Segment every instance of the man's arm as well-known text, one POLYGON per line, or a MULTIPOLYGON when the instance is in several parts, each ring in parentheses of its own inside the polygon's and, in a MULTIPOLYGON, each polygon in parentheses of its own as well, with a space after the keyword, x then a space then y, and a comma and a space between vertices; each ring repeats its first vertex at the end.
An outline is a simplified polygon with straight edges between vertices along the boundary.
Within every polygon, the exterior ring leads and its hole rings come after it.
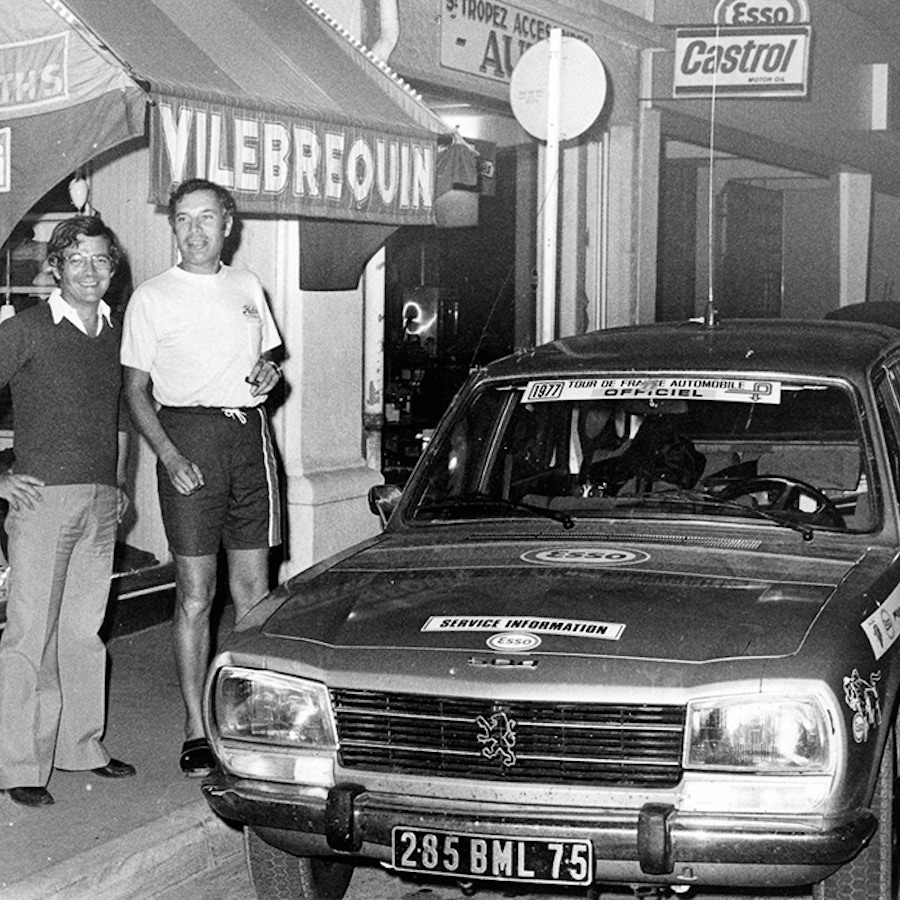
POLYGON ((117 480, 117 521, 121 523, 130 505, 130 499, 127 492, 127 467, 129 448, 129 436, 126 430, 118 430, 117 480))
POLYGON ((182 494, 189 495, 204 485, 203 475, 198 466, 182 455, 160 424, 156 409, 150 394, 150 373, 124 365, 124 383, 126 398, 133 421, 139 432, 146 438, 164 466, 174 487, 182 494))
POLYGON ((246 380, 251 386, 251 396, 266 395, 272 391, 282 376, 282 371, 276 356, 281 347, 262 353, 246 380))

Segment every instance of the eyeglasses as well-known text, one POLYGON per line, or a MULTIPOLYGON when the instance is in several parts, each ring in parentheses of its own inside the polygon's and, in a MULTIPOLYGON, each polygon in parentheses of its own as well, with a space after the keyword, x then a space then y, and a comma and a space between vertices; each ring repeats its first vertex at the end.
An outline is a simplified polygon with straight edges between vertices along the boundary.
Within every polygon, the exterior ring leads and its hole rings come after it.
POLYGON ((76 253, 67 256, 63 256, 63 262, 74 270, 83 270, 90 262, 96 271, 107 272, 113 268, 113 260, 111 256, 105 254, 85 255, 76 253))

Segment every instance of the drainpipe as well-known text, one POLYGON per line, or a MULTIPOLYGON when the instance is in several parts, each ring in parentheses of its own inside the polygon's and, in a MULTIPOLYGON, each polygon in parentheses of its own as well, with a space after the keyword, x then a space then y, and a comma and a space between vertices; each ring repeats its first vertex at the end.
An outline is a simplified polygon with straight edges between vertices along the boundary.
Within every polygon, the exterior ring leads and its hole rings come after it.
POLYGON ((379 0, 379 17, 380 31, 378 39, 371 48, 372 52, 384 62, 388 64, 391 55, 398 42, 400 29, 399 21, 398 0, 379 0))

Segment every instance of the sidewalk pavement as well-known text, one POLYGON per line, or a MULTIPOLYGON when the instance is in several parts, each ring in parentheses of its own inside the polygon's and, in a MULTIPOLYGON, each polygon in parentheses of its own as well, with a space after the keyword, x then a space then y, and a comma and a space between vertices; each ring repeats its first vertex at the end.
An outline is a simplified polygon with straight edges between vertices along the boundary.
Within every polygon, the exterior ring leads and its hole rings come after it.
POLYGON ((174 663, 170 622, 161 622, 136 633, 116 636, 109 641, 110 671, 108 726, 104 744, 112 755, 135 765, 137 776, 120 780, 99 778, 89 773, 54 771, 48 787, 56 801, 54 806, 32 809, 17 805, 4 794, 0 796, 0 900, 109 900, 150 898, 188 878, 215 870, 243 852, 240 832, 221 821, 210 811, 200 792, 200 780, 183 777, 178 762, 183 735, 183 709, 174 663))

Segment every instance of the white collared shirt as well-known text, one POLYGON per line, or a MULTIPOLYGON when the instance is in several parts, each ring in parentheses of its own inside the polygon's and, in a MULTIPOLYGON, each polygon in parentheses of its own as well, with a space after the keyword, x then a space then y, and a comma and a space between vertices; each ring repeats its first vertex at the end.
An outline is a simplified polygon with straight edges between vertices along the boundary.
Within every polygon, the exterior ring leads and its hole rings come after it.
MULTIPOLYGON (((51 293, 48 300, 54 324, 58 324, 64 319, 72 323, 84 334, 88 334, 87 330, 75 308, 64 299, 58 286, 51 293)), ((104 323, 111 326, 111 310, 109 306, 104 300, 100 300, 98 306, 98 317, 97 336, 102 330, 104 323)))

